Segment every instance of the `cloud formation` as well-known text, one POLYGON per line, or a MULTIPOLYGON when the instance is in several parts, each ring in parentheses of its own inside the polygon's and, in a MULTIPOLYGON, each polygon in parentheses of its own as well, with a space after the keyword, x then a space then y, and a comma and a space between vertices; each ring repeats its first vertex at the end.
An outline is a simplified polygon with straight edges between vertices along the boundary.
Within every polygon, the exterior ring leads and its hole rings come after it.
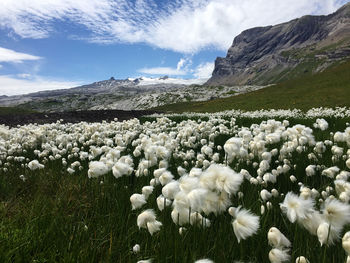
POLYGON ((176 76, 187 75, 187 71, 182 70, 180 69, 168 67, 155 67, 151 68, 143 68, 138 70, 139 73, 153 75, 169 75, 176 76))
POLYGON ((207 79, 211 77, 213 69, 214 69, 214 62, 205 62, 200 64, 193 69, 192 67, 191 69, 192 63, 192 62, 191 58, 181 58, 178 62, 176 68, 170 67, 161 67, 143 68, 138 70, 139 73, 158 76, 158 75, 181 76, 187 75, 191 75, 198 79, 207 79))
POLYGON ((51 90, 69 88, 78 86, 83 83, 77 82, 62 81, 43 78, 38 76, 28 79, 28 75, 24 76, 21 76, 21 79, 15 77, 11 75, 0 75, 0 95, 14 95, 25 94, 45 90, 51 90))
POLYGON ((92 42, 105 43, 146 43, 152 46, 184 53, 195 53, 203 49, 210 48, 226 50, 232 42, 233 38, 243 30, 256 26, 275 24, 308 14, 329 14, 349 0, 243 0, 166 0, 162 1, 148 0, 36 0, 29 1, 25 0, 2 0, 0 4, 0 27, 11 30, 16 34, 24 38, 42 38, 49 37, 51 33, 57 30, 56 25, 57 21, 84 27, 88 35, 74 35, 70 31, 71 37, 78 39, 85 39, 92 42))
POLYGON ((214 63, 212 62, 205 62, 207 63, 202 63, 198 65, 196 69, 194 70, 193 75, 197 78, 201 79, 210 78, 214 69, 214 63))
POLYGON ((17 52, 13 50, 0 47, 0 62, 4 62, 21 63, 24 61, 29 60, 38 60, 42 58, 40 57, 23 53, 17 52))

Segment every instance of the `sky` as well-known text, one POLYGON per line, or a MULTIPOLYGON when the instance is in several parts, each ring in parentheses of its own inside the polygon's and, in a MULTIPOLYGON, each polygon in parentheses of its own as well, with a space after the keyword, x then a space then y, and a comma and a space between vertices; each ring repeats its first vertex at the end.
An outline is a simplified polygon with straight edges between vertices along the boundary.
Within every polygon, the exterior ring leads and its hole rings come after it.
POLYGON ((235 36, 244 30, 252 27, 278 24, 305 15, 328 15, 350 0, 44 0, 0 0, 0 95, 11 95, 28 93, 42 90, 68 88, 111 78, 119 79, 132 78, 143 76, 156 77, 167 75, 171 77, 190 79, 197 78, 209 78, 214 67, 215 57, 224 57, 235 36))

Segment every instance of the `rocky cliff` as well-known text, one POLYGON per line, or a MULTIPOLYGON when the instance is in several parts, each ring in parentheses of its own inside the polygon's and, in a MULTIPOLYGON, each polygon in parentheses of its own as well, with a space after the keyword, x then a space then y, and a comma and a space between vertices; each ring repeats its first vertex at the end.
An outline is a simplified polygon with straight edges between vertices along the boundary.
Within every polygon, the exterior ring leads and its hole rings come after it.
POLYGON ((286 23, 280 24, 274 26, 260 27, 249 29, 243 32, 235 38, 225 58, 218 57, 215 62, 215 67, 212 76, 207 83, 209 85, 262 85, 274 83, 284 80, 293 78, 305 74, 310 74, 321 71, 333 64, 350 58, 350 2, 334 13, 327 16, 305 16, 286 23))

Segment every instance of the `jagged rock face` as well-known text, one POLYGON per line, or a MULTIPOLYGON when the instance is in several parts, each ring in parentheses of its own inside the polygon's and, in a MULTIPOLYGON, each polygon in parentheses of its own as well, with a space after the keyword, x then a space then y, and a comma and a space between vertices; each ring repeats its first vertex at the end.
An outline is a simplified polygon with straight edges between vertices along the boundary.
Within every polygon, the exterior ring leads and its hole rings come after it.
POLYGON ((270 84, 281 80, 290 78, 288 71, 293 72, 293 77, 301 70, 300 74, 309 72, 309 70, 315 72, 326 68, 339 58, 339 52, 342 60, 350 55, 349 49, 350 25, 350 4, 346 4, 336 12, 327 16, 307 16, 285 23, 273 26, 259 27, 246 30, 236 37, 225 58, 218 57, 215 62, 215 67, 211 79, 206 83, 209 85, 231 85, 254 84, 270 84), (315 68, 303 69, 303 65, 311 62, 315 68), (334 53, 338 53, 337 59, 334 59, 334 53))

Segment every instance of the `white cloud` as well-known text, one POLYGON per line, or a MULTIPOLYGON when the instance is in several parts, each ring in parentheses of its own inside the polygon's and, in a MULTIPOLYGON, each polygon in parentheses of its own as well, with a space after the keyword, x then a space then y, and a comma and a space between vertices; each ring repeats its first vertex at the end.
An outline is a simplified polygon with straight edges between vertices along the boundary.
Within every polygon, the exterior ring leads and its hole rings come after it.
POLYGON ((196 68, 193 73, 193 75, 197 78, 201 79, 210 78, 214 69, 214 63, 210 62, 205 62, 207 63, 202 63, 198 66, 196 68))
POLYGON ((40 57, 31 55, 23 53, 17 52, 13 50, 0 47, 0 62, 6 62, 21 63, 26 60, 38 60, 42 58, 40 57))
POLYGON ((121 42, 132 43, 145 43, 157 47, 185 53, 194 53, 206 48, 211 47, 222 50, 226 50, 232 42, 233 38, 243 30, 256 26, 261 26, 279 23, 308 14, 327 14, 334 11, 348 0, 239 0, 169 0, 156 2, 155 0, 137 0, 133 1, 123 0, 34 0, 30 1, 24 0, 2 0, 0 4, 0 27, 11 29, 17 34, 26 38, 39 38, 48 37, 55 28, 55 22, 62 21, 84 26, 90 34, 70 36, 79 39, 87 39, 92 42, 109 43, 121 42))
POLYGON ((18 79, 11 75, 0 75, 0 95, 14 95, 25 94, 38 91, 49 90, 61 89, 75 87, 83 84, 79 82, 70 81, 72 82, 66 81, 53 80, 36 76, 30 79, 18 79))
POLYGON ((177 64, 177 70, 179 70, 184 67, 184 66, 187 61, 185 60, 187 59, 181 58, 177 64))
POLYGON ((186 71, 179 69, 168 67, 155 67, 151 68, 143 68, 138 70, 138 72, 145 74, 154 75, 170 75, 174 76, 179 75, 186 75, 187 73, 186 71))
POLYGON ((168 67, 159 67, 143 68, 138 70, 139 74, 140 73, 152 75, 167 75, 174 76, 187 75, 191 70, 188 68, 192 65, 192 61, 190 57, 185 57, 187 58, 181 58, 178 62, 176 68, 168 67))
POLYGON ((20 78, 27 79, 31 78, 31 74, 23 73, 22 74, 18 74, 16 75, 20 78))

